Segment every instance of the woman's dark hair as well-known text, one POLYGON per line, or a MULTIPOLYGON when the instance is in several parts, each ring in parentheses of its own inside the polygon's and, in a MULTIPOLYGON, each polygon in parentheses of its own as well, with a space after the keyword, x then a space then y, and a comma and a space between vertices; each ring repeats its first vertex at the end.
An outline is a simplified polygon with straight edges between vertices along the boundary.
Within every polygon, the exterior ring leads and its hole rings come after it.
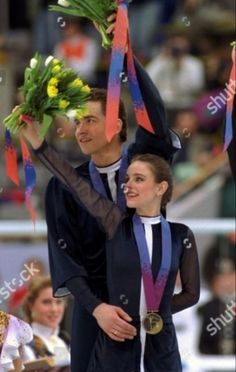
POLYGON ((168 188, 164 194, 163 195, 161 203, 161 207, 162 209, 166 207, 167 203, 171 200, 173 189, 173 179, 170 167, 168 163, 162 158, 159 156, 152 154, 139 154, 141 155, 136 155, 132 158, 131 163, 135 161, 140 161, 144 162, 148 164, 154 176, 155 180, 155 182, 159 183, 165 180, 168 184, 168 188))
MULTIPOLYGON (((101 102, 103 114, 105 115, 106 113, 107 92, 105 89, 97 88, 92 88, 91 91, 90 98, 89 96, 89 101, 96 102, 101 102)), ((125 142, 127 138, 127 115, 124 103, 120 98, 119 111, 119 117, 122 121, 122 128, 120 132, 120 140, 121 142, 125 142)))

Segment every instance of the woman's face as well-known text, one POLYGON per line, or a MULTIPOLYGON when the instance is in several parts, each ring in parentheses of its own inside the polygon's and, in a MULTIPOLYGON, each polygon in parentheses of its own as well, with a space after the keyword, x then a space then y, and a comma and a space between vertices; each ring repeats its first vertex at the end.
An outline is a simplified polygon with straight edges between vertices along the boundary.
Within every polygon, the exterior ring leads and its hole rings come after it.
POLYGON ((64 314, 65 307, 65 303, 63 299, 53 298, 52 288, 49 287, 42 290, 37 298, 34 302, 31 309, 32 313, 33 321, 45 326, 47 326, 54 329, 58 327, 61 321, 64 314))
POLYGON ((125 190, 126 201, 129 208, 135 208, 138 213, 142 215, 151 215, 156 216, 160 211, 160 201, 161 203, 160 187, 161 183, 156 183, 154 176, 148 163, 143 162, 137 160, 130 164, 127 171, 126 185, 125 190))

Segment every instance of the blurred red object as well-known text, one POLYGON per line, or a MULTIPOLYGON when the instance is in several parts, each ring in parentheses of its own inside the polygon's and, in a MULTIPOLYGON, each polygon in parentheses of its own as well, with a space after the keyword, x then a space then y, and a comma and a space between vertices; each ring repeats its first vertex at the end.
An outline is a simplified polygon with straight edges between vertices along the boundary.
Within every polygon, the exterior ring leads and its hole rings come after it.
POLYGON ((10 190, 4 191, 0 194, 0 203, 8 203, 10 202, 18 204, 23 204, 25 201, 25 197, 24 190, 22 189, 14 189, 10 190))

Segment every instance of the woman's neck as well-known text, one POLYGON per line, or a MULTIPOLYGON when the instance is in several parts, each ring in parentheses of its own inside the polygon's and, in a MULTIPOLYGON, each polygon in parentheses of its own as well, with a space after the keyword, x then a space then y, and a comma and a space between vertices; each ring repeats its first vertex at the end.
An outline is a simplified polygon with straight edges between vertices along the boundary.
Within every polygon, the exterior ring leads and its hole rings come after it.
POLYGON ((160 215, 160 207, 157 208, 155 205, 154 207, 146 208, 136 208, 136 214, 143 217, 156 217, 160 215))

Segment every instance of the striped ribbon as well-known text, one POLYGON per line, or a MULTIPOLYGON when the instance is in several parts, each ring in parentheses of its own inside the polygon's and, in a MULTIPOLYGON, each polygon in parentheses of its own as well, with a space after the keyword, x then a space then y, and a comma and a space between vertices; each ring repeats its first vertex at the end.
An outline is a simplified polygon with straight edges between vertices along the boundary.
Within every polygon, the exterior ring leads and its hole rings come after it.
POLYGON ((107 102, 106 109, 106 136, 109 143, 117 132, 117 124, 119 109, 119 103, 121 88, 121 78, 123 69, 125 52, 127 43, 128 19, 128 0, 123 0, 125 1, 120 1, 117 12, 114 34, 113 43, 109 73, 108 84, 107 102))
POLYGON ((25 142, 22 137, 23 136, 20 136, 20 140, 22 155, 24 168, 25 178, 25 200, 27 208, 30 214, 32 220, 35 226, 36 216, 36 214, 34 209, 32 205, 32 201, 31 199, 33 188, 35 187, 36 181, 36 174, 30 154, 27 146, 25 142))
POLYGON ((128 0, 120 0, 119 2, 115 26, 114 33, 113 43, 109 73, 106 112, 106 136, 109 143, 117 132, 117 123, 119 111, 119 103, 121 91, 121 82, 123 74, 124 58, 126 52, 126 48, 128 47, 127 56, 127 65, 128 77, 132 100, 137 123, 148 131, 154 133, 142 96, 136 74, 133 55, 131 45, 129 34, 128 9, 128 0))
POLYGON ((226 109, 225 134, 224 132, 224 151, 226 151, 232 140, 233 136, 233 123, 232 119, 233 105, 234 98, 236 91, 236 42, 235 42, 231 44, 233 45, 232 53, 232 59, 233 63, 229 79, 229 86, 233 81, 233 85, 234 95, 230 92, 228 92, 227 102, 226 109))
POLYGON ((170 226, 168 222, 161 214, 161 246, 157 249, 161 249, 162 255, 161 262, 161 266, 158 273, 157 278, 153 278, 151 261, 148 250, 147 243, 144 230, 143 225, 140 218, 137 214, 134 214, 133 219, 133 229, 137 246, 138 248, 143 281, 146 301, 147 305, 147 309, 149 312, 158 311, 163 297, 171 266, 172 258, 172 242, 170 226))
POLYGON ((11 135, 8 129, 6 129, 5 134, 5 152, 6 170, 6 174, 18 187, 20 183, 19 179, 17 163, 17 155, 14 147, 12 141, 11 135))
POLYGON ((143 99, 140 89, 136 73, 133 54, 132 51, 130 36, 128 34, 128 45, 127 60, 127 64, 128 78, 133 105, 134 110, 137 122, 137 123, 148 131, 152 133, 155 133, 149 118, 143 99))

